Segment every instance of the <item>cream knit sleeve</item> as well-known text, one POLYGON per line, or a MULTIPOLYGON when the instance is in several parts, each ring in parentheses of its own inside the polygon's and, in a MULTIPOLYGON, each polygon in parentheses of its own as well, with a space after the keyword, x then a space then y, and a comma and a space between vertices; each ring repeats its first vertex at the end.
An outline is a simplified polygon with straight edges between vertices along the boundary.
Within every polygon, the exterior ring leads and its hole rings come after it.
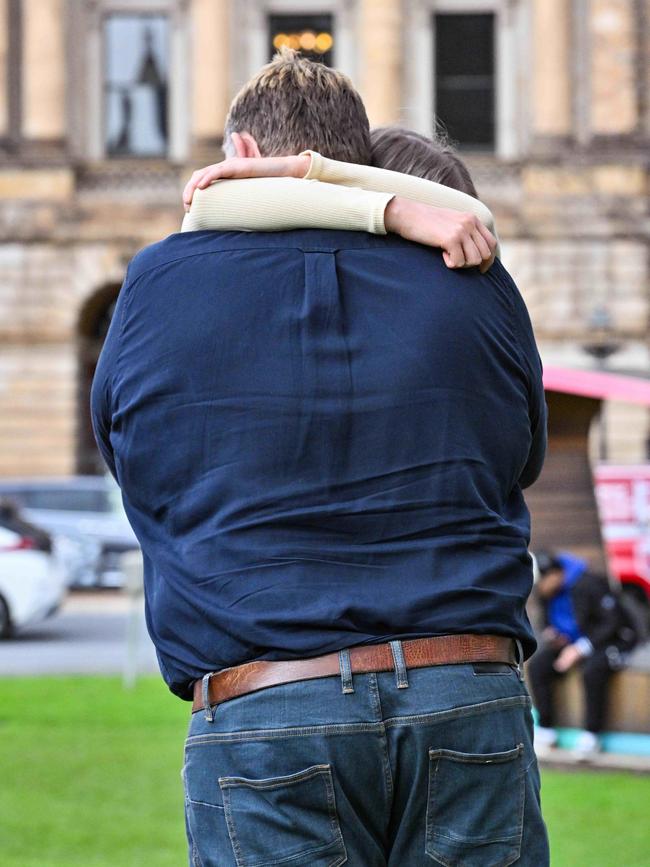
POLYGON ((181 232, 203 229, 257 231, 277 231, 304 228, 340 229, 385 234, 384 210, 395 194, 389 191, 370 191, 311 180, 282 177, 218 181, 204 190, 195 190, 190 211, 184 216, 181 232))
POLYGON ((482 202, 463 192, 428 180, 401 173, 374 167, 336 161, 325 157, 314 151, 305 151, 311 158, 311 166, 304 178, 314 179, 333 184, 356 187, 379 192, 391 192, 395 195, 436 207, 472 213, 496 236, 494 219, 490 210, 482 202))

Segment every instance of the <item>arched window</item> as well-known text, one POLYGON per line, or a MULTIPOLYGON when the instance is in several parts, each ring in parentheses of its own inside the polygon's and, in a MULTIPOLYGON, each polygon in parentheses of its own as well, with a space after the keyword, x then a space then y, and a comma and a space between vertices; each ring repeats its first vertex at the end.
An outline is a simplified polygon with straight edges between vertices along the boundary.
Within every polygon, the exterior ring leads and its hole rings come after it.
POLYGON ((78 324, 77 421, 76 457, 77 472, 84 475, 102 474, 107 470, 96 446, 90 416, 90 391, 97 363, 110 323, 115 307, 120 289, 120 283, 111 283, 102 287, 92 294, 81 309, 78 324))

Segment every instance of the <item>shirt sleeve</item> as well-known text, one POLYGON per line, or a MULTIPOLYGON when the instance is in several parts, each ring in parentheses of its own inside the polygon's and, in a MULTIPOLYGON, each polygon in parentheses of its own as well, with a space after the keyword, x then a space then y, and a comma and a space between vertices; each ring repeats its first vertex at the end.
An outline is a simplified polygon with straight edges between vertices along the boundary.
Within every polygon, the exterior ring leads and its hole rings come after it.
POLYGON ((219 181, 204 190, 195 190, 191 210, 185 215, 181 231, 185 232, 203 229, 257 231, 279 231, 304 228, 339 229, 385 234, 384 210, 395 194, 391 192, 372 191, 295 178, 257 178, 219 181))
POLYGON ((108 332, 103 345, 92 382, 90 402, 91 418, 95 439, 100 452, 113 477, 117 479, 115 459, 111 441, 112 420, 114 411, 113 396, 113 386, 119 349, 122 316, 127 292, 128 272, 127 277, 120 291, 108 332))
POLYGON ((305 178, 314 179, 333 184, 356 187, 379 192, 390 192, 396 195, 436 207, 468 212, 475 214, 496 237, 495 221, 490 209, 480 201, 472 196, 450 187, 414 176, 370 166, 341 162, 327 158, 314 151, 305 151, 304 154, 311 156, 311 164, 305 178))
POLYGON ((583 655, 588 655, 587 642, 592 649, 603 650, 611 643, 616 641, 619 630, 623 624, 620 604, 612 592, 606 579, 586 572, 571 589, 571 598, 576 622, 583 638, 579 639, 581 651, 587 650, 583 655))

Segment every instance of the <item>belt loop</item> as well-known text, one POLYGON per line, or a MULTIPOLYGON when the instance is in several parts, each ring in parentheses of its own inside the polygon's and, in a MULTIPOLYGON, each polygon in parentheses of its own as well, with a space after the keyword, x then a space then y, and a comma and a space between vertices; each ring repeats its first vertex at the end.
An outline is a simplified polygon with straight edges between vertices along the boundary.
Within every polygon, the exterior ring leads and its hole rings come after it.
POLYGON ((207 722, 214 723, 214 716, 216 709, 210 706, 209 695, 209 683, 211 676, 216 672, 211 672, 202 677, 202 697, 204 714, 204 718, 207 722))
POLYGON ((520 639, 514 639, 517 655, 517 669, 519 676, 520 681, 524 681, 524 669, 523 665, 524 661, 524 657, 523 648, 520 639))
POLYGON ((406 688, 409 686, 406 667, 401 640, 390 641, 390 645, 393 657, 396 675, 396 683, 398 689, 406 688))
POLYGON ((347 694, 354 693, 354 688, 352 674, 350 654, 349 649, 343 649, 339 651, 339 664, 342 683, 342 690, 343 694, 347 694))

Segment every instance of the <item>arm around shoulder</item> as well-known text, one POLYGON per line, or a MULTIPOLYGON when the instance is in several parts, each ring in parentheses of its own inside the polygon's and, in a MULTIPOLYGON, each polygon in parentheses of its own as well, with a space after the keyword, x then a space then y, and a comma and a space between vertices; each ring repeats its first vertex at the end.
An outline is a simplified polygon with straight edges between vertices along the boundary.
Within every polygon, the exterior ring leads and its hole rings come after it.
POLYGON ((344 188, 332 184, 286 177, 219 181, 203 190, 197 189, 194 193, 191 210, 184 216, 182 232, 204 229, 256 231, 279 231, 304 228, 340 229, 385 234, 384 211, 394 195, 358 189, 344 188))

